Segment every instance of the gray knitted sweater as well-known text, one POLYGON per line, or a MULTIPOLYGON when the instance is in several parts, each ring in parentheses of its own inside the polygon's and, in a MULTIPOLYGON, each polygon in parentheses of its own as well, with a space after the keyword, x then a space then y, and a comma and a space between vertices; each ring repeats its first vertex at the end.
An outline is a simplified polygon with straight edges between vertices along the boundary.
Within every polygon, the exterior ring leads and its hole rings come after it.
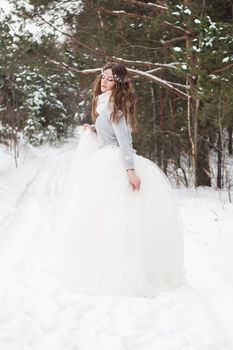
POLYGON ((130 169, 134 169, 134 158, 133 154, 137 152, 132 145, 132 139, 131 134, 132 130, 130 124, 126 123, 126 119, 123 115, 118 122, 111 122, 110 117, 112 111, 110 99, 111 89, 99 95, 97 101, 97 106, 96 110, 99 115, 96 120, 95 125, 94 124, 96 130, 99 144, 99 147, 103 147, 107 145, 112 145, 119 146, 121 150, 122 154, 123 165, 126 170, 130 169))

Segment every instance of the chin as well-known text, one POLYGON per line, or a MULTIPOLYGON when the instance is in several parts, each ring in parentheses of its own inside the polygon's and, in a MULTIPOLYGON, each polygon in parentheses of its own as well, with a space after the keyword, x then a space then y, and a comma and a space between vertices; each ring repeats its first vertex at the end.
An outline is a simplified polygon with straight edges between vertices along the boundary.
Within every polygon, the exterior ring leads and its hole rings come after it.
POLYGON ((101 91, 104 92, 110 91, 112 89, 101 87, 101 91))

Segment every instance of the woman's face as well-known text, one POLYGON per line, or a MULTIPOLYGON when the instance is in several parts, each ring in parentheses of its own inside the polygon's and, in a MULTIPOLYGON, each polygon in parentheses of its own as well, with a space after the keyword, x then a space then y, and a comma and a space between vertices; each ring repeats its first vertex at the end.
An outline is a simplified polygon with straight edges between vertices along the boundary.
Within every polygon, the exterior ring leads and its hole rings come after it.
POLYGON ((111 69, 107 69, 103 71, 101 75, 101 91, 102 93, 108 91, 108 90, 112 90, 115 84, 115 82, 113 78, 112 71, 111 69))

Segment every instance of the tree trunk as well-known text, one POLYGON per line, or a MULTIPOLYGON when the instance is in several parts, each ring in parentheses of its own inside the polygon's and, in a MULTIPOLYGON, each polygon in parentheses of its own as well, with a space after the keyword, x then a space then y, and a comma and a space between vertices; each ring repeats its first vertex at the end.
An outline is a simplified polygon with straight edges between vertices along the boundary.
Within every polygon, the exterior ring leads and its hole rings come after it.
POLYGON ((230 126, 227 128, 228 136, 228 151, 231 156, 233 153, 232 140, 232 136, 233 130, 232 126, 230 126))
POLYGON ((162 167, 162 145, 160 140, 158 139, 156 140, 157 152, 157 158, 156 156, 157 160, 157 163, 159 167, 162 167))
POLYGON ((205 136, 204 132, 202 131, 201 136, 199 133, 198 141, 198 145, 197 147, 198 151, 197 156, 196 162, 197 161, 196 173, 195 175, 196 181, 195 185, 198 186, 211 186, 211 175, 210 171, 209 152, 209 146, 208 141, 205 136))
POLYGON ((218 135, 217 152, 217 186, 220 190, 222 187, 222 145, 221 132, 219 131, 218 135))
MULTIPOLYGON (((195 187, 200 186, 211 186, 210 172, 209 159, 209 148, 208 144, 202 134, 202 131, 200 127, 200 103, 198 95, 198 76, 196 72, 196 66, 198 65, 198 61, 197 56, 193 53, 191 49, 192 45, 191 37, 194 35, 192 27, 187 23, 186 40, 186 48, 188 53, 187 58, 188 71, 187 78, 187 82, 190 87, 189 92, 189 97, 187 107, 187 111, 188 127, 189 137, 191 145, 191 152, 194 182, 195 187)), ((183 0, 184 5, 188 6, 191 4, 191 0, 183 0)))

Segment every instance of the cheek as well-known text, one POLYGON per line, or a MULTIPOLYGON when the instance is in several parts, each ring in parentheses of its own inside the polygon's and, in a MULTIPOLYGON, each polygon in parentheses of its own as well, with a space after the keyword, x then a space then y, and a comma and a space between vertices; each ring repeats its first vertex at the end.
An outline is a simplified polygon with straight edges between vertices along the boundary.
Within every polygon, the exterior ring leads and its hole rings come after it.
POLYGON ((109 86, 112 87, 114 87, 115 83, 116 82, 109 82, 109 86))

